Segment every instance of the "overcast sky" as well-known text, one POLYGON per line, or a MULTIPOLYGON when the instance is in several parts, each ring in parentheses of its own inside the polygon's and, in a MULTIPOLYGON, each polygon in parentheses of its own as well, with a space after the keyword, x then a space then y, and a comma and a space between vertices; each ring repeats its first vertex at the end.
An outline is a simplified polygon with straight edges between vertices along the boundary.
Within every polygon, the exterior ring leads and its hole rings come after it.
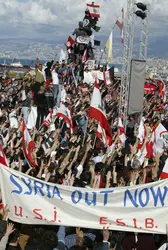
MULTIPOLYGON (((83 19, 86 3, 91 2, 87 0, 0 0, 0 38, 23 38, 46 40, 50 40, 54 41, 58 44, 66 39, 68 35, 70 35, 77 26, 78 22, 83 19)), ((167 36, 168 30, 168 0, 145 0, 151 4, 150 23, 150 27, 149 31, 151 36, 167 36)), ((126 0, 98 0, 94 2, 100 4, 101 18, 99 24, 102 28, 98 35, 100 38, 109 34, 110 30, 115 22, 121 11, 121 8, 126 5, 126 0)))

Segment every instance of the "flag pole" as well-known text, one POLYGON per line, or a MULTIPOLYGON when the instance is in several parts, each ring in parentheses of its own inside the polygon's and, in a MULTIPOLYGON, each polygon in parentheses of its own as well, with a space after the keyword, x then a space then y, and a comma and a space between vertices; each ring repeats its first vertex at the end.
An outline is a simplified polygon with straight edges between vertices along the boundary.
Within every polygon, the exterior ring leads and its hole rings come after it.
POLYGON ((95 135, 93 146, 93 150, 94 149, 96 144, 97 136, 95 135))
MULTIPOLYGON (((100 57, 99 61, 99 65, 100 65, 104 52, 104 51, 106 47, 106 45, 105 45, 100 57)), ((115 24, 114 24, 112 29, 111 32, 113 32, 115 28, 116 25, 116 21, 115 24)), ((117 18, 117 20, 118 20, 118 19, 117 18)))
POLYGON ((87 132, 88 122, 89 116, 86 122, 86 125, 83 139, 82 146, 84 146, 85 141, 87 132))

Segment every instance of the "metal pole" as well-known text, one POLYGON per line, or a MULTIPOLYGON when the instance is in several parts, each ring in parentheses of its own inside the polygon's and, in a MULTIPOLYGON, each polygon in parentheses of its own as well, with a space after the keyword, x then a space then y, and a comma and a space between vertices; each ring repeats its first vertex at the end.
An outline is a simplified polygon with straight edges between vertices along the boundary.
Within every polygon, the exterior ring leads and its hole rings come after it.
POLYGON ((119 114, 122 120, 124 128, 126 129, 127 124, 128 108, 129 89, 130 83, 130 76, 131 64, 133 48, 134 34, 134 14, 135 4, 135 0, 127 0, 127 13, 124 28, 124 49, 122 67, 121 85, 120 92, 120 99, 119 110, 119 114))

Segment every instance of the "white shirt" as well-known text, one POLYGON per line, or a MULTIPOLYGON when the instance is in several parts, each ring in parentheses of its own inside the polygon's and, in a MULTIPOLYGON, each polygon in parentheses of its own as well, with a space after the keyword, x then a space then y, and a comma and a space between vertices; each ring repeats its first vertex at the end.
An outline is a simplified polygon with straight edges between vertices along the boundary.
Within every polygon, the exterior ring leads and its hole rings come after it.
POLYGON ((104 157, 104 155, 100 156, 97 156, 91 159, 95 162, 96 163, 102 162, 102 161, 104 157))
POLYGON ((52 72, 52 77, 53 85, 58 85, 59 84, 59 80, 57 72, 54 70, 52 72))
POLYGON ((61 101, 64 102, 66 101, 66 97, 67 95, 65 90, 64 87, 61 91, 61 101))

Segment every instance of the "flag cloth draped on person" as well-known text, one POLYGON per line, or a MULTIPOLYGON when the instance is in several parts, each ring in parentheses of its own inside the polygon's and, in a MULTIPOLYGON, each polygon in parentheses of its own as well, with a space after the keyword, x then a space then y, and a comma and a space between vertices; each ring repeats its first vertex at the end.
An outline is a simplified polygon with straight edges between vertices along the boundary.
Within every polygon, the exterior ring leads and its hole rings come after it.
POLYGON ((154 129, 152 136, 152 140, 154 144, 157 144, 158 141, 161 140, 164 142, 166 148, 167 146, 168 148, 168 132, 164 126, 160 123, 158 123, 154 129))
POLYGON ((67 123, 70 129, 71 133, 73 133, 73 128, 72 115, 72 111, 70 107, 67 107, 63 104, 61 104, 60 108, 59 108, 57 113, 56 116, 57 117, 59 117, 63 119, 65 123, 67 123))
POLYGON ((82 63, 85 63, 87 60, 87 48, 86 48, 83 54, 82 59, 82 63))
POLYGON ((51 110, 50 108, 49 113, 44 121, 44 125, 48 127, 51 125, 52 121, 52 108, 51 110))
POLYGON ((125 44, 124 43, 124 8, 122 8, 121 12, 122 10, 122 13, 121 18, 116 21, 116 23, 120 30, 121 38, 121 43, 125 44))
POLYGON ((96 136, 103 142, 106 147, 107 145, 109 146, 113 145, 112 144, 111 136, 110 138, 106 133, 106 131, 100 126, 100 122, 98 125, 98 127, 96 131, 96 136))
POLYGON ((95 120, 99 122, 99 125, 104 132, 105 132, 105 136, 107 140, 107 144, 110 146, 112 143, 112 136, 110 128, 107 120, 105 111, 101 96, 101 95, 97 81, 96 79, 95 83, 92 97, 91 102, 91 103, 89 111, 89 117, 94 119, 95 120))
POLYGON ((126 140, 126 137, 124 127, 122 123, 121 117, 119 117, 118 120, 118 131, 119 135, 120 143, 124 144, 126 140))
POLYGON ((160 176, 160 179, 167 179, 168 177, 168 157, 166 161, 163 169, 160 176))
POLYGON ((87 9, 90 13, 91 18, 92 17, 95 17, 100 18, 100 15, 99 10, 100 6, 98 5, 91 4, 87 4, 87 9))
POLYGON ((109 38, 106 43, 106 46, 105 46, 107 50, 107 58, 108 56, 107 61, 108 63, 112 63, 112 39, 113 35, 111 31, 109 38))
POLYGON ((31 137, 24 121, 22 121, 22 142, 23 152, 26 160, 29 166, 34 167, 36 167, 36 165, 33 159, 32 154, 33 149, 34 151, 35 145, 31 137))
POLYGON ((158 76, 158 80, 159 90, 159 95, 161 99, 162 97, 163 102, 166 102, 166 86, 164 82, 160 76, 158 76))
POLYGON ((5 167, 3 166, 7 167, 8 165, 8 164, 5 154, 1 145, 0 146, 0 166, 1 166, 5 167))
POLYGON ((104 71, 103 74, 103 76, 104 82, 106 86, 109 86, 113 81, 111 77, 110 71, 106 70, 108 71, 104 71))
POLYGON ((143 147, 147 133, 145 124, 144 123, 144 118, 142 117, 139 127, 138 132, 138 136, 137 136, 140 141, 138 145, 138 149, 141 149, 143 147))

